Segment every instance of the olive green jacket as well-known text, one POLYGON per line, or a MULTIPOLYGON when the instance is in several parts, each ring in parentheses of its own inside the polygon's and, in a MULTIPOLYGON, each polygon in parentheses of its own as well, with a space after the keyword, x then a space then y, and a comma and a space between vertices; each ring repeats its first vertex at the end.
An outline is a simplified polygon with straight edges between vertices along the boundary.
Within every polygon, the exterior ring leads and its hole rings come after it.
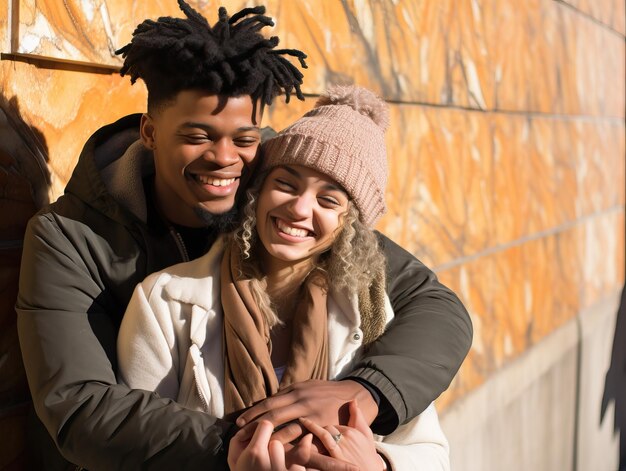
MULTIPOLYGON (((141 177, 154 172, 151 153, 138 150, 139 115, 130 115, 98 131, 87 141, 63 196, 31 219, 25 236, 17 310, 19 338, 36 412, 65 459, 89 469, 226 469, 225 443, 235 426, 200 412, 188 410, 151 392, 130 389, 116 383, 116 338, 120 322, 135 285, 149 274, 185 259, 180 237, 172 230, 159 230, 149 227, 141 177), (141 159, 129 159, 129 155, 142 155, 141 159)), ((378 389, 384 404, 395 413, 374 422, 375 430, 384 434, 421 413, 449 384, 470 348, 472 333, 470 318, 457 296, 436 280, 435 275, 415 258, 388 239, 380 235, 388 263, 387 291, 396 316, 386 333, 374 343, 352 374, 378 389)))

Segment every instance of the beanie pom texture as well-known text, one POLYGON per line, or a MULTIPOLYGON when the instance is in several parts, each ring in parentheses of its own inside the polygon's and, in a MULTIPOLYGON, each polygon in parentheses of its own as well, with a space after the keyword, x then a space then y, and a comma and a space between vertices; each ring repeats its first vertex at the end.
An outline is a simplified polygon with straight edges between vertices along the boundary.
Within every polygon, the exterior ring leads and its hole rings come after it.
POLYGON ((389 127, 389 111, 386 102, 371 91, 367 89, 360 87, 341 85, 332 85, 328 89, 316 102, 315 107, 331 105, 345 105, 350 107, 361 114, 369 118, 384 131, 389 127))

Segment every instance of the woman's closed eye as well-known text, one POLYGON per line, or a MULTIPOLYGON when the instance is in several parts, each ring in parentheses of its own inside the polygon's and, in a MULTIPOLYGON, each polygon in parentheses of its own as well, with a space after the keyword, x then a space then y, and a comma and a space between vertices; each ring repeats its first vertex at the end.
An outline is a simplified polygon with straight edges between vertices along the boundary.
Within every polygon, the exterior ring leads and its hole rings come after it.
POLYGON ((277 186, 280 190, 292 192, 296 189, 294 185, 284 179, 276 178, 275 181, 277 186))
POLYGON ((333 207, 341 206, 341 202, 336 198, 331 196, 320 196, 319 198, 320 202, 323 206, 329 207, 333 207))

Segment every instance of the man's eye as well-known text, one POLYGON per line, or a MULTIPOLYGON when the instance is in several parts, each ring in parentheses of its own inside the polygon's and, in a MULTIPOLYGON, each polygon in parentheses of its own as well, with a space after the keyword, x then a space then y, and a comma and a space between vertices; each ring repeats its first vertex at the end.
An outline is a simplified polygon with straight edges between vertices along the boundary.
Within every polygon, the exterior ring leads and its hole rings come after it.
POLYGON ((207 135, 197 134, 193 134, 191 135, 186 135, 185 137, 189 142, 194 143, 202 143, 206 142, 210 140, 208 136, 207 135))
POLYGON ((249 147, 258 144, 258 139, 251 137, 249 138, 245 138, 237 139, 235 140, 235 144, 239 147, 249 147))

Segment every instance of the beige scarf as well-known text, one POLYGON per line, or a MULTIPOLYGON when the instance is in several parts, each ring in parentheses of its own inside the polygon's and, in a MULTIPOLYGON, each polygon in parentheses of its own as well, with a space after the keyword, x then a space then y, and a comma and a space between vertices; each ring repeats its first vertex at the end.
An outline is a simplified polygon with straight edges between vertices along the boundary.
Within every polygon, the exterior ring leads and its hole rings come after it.
POLYGON ((221 298, 224 315, 224 326, 223 335, 225 371, 224 392, 225 415, 244 409, 265 398, 274 394, 281 388, 293 383, 313 379, 327 379, 328 373, 327 295, 326 291, 310 276, 303 283, 293 321, 292 341, 286 370, 279 385, 270 356, 271 348, 270 331, 262 313, 254 300, 250 288, 250 280, 238 276, 241 272, 237 248, 234 244, 229 244, 223 256, 221 268, 221 298))

